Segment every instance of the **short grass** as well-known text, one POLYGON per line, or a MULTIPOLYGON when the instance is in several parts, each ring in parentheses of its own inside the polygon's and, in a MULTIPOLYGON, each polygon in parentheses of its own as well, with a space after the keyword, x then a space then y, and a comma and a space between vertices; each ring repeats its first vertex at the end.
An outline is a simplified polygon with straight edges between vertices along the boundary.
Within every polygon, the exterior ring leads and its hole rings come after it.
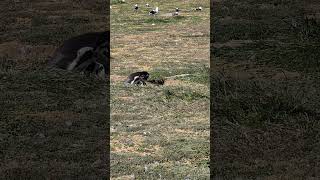
POLYGON ((319 78, 319 52, 320 48, 319 39, 320 28, 319 5, 318 1, 255 1, 247 0, 239 2, 232 0, 230 1, 213 1, 212 8, 213 17, 212 30, 212 64, 213 68, 211 72, 211 121, 213 129, 211 129, 213 137, 212 146, 213 151, 211 165, 212 175, 217 179, 313 179, 320 178, 319 164, 320 160, 319 151, 320 120, 319 101, 320 93, 319 78), (312 20, 306 18, 312 16, 312 20))
POLYGON ((107 2, 96 0, 88 5, 83 1, 73 1, 65 0, 57 2, 39 1, 26 1, 1 1, 0 19, 2 27, 0 33, 0 138, 1 154, 0 173, 1 179, 76 179, 80 178, 91 179, 97 179, 106 175, 107 169, 105 160, 107 151, 108 109, 108 82, 102 81, 92 77, 85 77, 80 74, 63 71, 50 71, 46 67, 49 58, 55 49, 67 38, 90 31, 102 31, 107 29, 109 18, 106 11, 108 7, 107 2))
POLYGON ((111 12, 111 54, 113 58, 111 63, 111 179, 128 179, 132 178, 141 179, 209 179, 209 75, 209 1, 148 1, 150 8, 145 7, 145 1, 136 1, 127 0, 123 3, 113 2, 111 12), (143 70, 148 71, 151 79, 168 78, 164 86, 147 85, 146 87, 125 87, 123 83, 130 73, 143 70), (160 13, 155 16, 149 16, 148 12, 155 6, 159 7, 160 13), (177 6, 182 10, 179 17, 172 17, 170 13, 174 12, 177 6), (190 10, 200 6, 204 7, 204 11, 198 12, 190 10), (134 12, 133 8, 136 3, 140 6, 139 12, 134 12), (172 77, 180 74, 189 74, 188 76, 172 77))

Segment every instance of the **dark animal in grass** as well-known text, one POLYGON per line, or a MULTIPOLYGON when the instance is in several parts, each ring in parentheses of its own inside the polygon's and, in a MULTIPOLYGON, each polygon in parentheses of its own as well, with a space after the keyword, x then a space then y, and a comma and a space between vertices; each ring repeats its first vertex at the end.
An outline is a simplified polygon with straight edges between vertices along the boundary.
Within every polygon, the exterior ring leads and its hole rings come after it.
POLYGON ((159 10, 159 8, 157 6, 156 9, 151 10, 149 13, 149 15, 154 15, 158 14, 159 10))
POLYGON ((130 74, 125 82, 125 85, 131 85, 129 84, 140 85, 146 85, 146 82, 158 85, 162 85, 164 84, 164 80, 163 79, 157 80, 148 80, 149 76, 150 76, 148 72, 144 71, 140 72, 137 72, 130 74))
POLYGON ((106 31, 102 32, 92 32, 73 37, 67 40, 58 48, 56 50, 53 55, 49 61, 49 68, 58 68, 73 71, 78 71, 88 73, 93 73, 98 76, 102 76, 106 77, 109 72, 110 64, 110 31, 106 31))
POLYGON ((146 85, 146 82, 149 76, 149 73, 145 71, 141 71, 143 72, 137 72, 133 73, 128 76, 126 81, 125 82, 126 85, 132 84, 137 85, 146 85))

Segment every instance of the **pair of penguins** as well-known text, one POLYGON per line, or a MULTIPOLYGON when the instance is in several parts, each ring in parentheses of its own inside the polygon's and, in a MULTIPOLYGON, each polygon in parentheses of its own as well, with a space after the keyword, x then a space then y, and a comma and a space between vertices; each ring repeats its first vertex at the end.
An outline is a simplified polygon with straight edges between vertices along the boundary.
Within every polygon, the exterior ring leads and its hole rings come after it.
MULTIPOLYGON (((88 33, 73 37, 67 40, 58 48, 56 50, 53 55, 50 59, 48 64, 49 68, 54 68, 63 69, 67 70, 72 71, 82 72, 88 75, 93 74, 97 77, 104 79, 109 76, 110 68, 110 31, 105 31, 103 32, 94 32, 88 33)), ((131 85, 129 84, 140 85, 146 85, 146 81, 147 82, 158 85, 164 85, 164 79, 156 80, 148 80, 149 73, 145 71, 137 72, 130 74, 125 82, 125 85, 131 85)))

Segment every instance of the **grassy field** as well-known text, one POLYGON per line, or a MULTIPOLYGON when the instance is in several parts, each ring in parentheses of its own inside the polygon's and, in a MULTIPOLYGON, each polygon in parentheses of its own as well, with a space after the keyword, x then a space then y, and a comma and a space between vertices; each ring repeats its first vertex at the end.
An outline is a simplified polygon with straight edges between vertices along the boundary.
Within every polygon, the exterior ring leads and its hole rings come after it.
POLYGON ((223 1, 214 0, 212 4, 212 38, 211 51, 212 57, 211 72, 211 107, 212 127, 211 131, 213 136, 212 149, 212 173, 216 179, 320 179, 320 157, 319 153, 320 147, 320 109, 320 88, 319 84, 320 66, 320 46, 319 42, 320 28, 320 5, 318 1, 273 0, 269 1, 263 0, 244 0, 240 2, 235 0, 223 1))
POLYGON ((32 0, 10 1, 0 1, 1 10, 0 15, 1 28, 0 33, 0 140, 1 151, 0 173, 1 179, 74 179, 78 178, 91 179, 97 179, 106 175, 107 169, 105 159, 108 146, 107 138, 108 126, 108 83, 91 77, 85 77, 79 74, 62 71, 48 71, 46 67, 49 57, 58 46, 66 39, 76 35, 91 31, 103 31, 108 29, 109 21, 108 12, 109 6, 105 0, 93 0, 88 4, 84 1, 63 0, 59 1, 42 1, 32 0))
POLYGON ((113 58, 111 62, 111 178, 113 179, 209 179, 209 75, 209 16, 209 0, 168 1, 170 0, 159 1, 149 0, 150 8, 145 7, 145 1, 139 0, 126 0, 126 2, 112 1, 111 18, 111 54, 113 58), (125 87, 123 83, 130 73, 143 70, 148 71, 153 79, 183 74, 189 74, 189 76, 167 79, 164 86, 155 86, 150 84, 145 87, 125 87), (154 6, 159 6, 159 14, 153 17, 147 14, 154 6), (176 17, 170 16, 178 6, 182 13, 176 17), (200 12, 192 11, 192 9, 201 6, 205 9, 200 12), (134 12, 133 8, 136 3, 141 6, 138 11, 134 12))

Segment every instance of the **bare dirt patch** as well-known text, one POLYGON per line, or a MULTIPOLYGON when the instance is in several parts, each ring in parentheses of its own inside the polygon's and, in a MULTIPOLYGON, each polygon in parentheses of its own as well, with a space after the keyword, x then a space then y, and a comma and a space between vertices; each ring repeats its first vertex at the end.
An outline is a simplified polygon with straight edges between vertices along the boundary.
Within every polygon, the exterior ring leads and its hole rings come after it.
POLYGON ((114 82, 124 82, 126 80, 127 76, 114 75, 110 75, 110 80, 114 82))

